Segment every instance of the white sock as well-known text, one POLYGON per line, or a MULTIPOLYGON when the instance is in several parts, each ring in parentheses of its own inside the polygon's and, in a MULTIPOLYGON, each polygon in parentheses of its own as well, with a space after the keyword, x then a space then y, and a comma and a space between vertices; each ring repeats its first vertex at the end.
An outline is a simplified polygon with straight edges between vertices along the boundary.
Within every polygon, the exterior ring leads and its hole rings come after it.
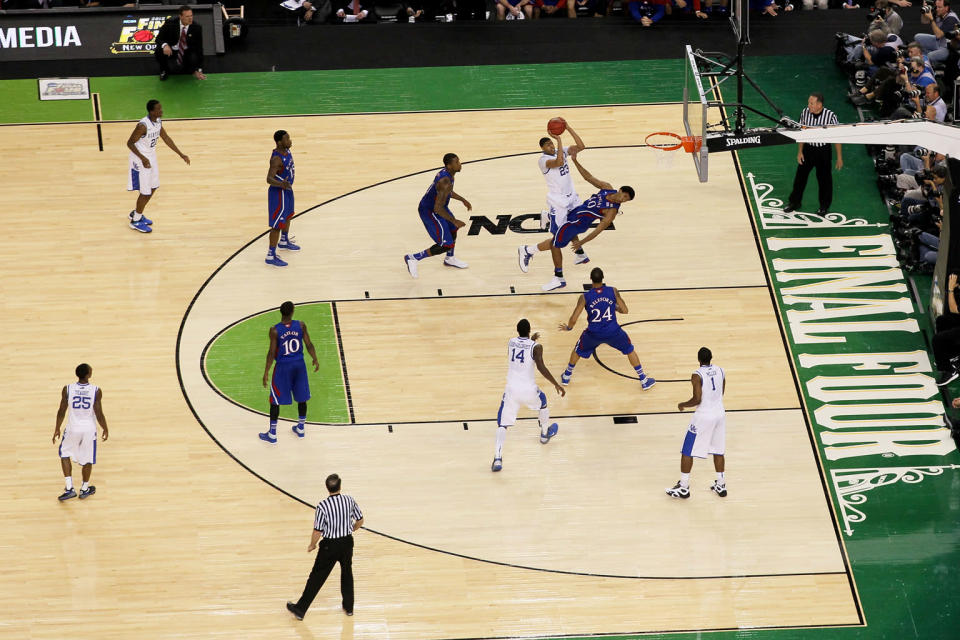
POLYGON ((496 437, 495 458, 502 458, 502 448, 505 441, 506 433, 506 427, 502 426, 498 426, 496 437))
POLYGON ((69 491, 69 490, 73 489, 73 484, 72 477, 70 476, 66 476, 65 479, 65 489, 69 491))
POLYGON ((136 222, 142 219, 143 215, 135 210, 132 213, 132 222, 136 222))
POLYGON ((686 488, 690 487, 689 486, 689 478, 690 474, 688 473, 681 473, 680 482, 681 487, 686 488))
POLYGON ((81 487, 81 491, 84 491, 88 489, 89 484, 87 481, 83 481, 81 487))
POLYGON ((725 484, 724 472, 717 472, 717 482, 720 484, 725 484))
POLYGON ((526 253, 530 255, 534 255, 540 251, 536 245, 526 245, 525 248, 526 253))
POLYGON ((546 436, 547 434, 547 430, 550 424, 549 411, 548 407, 545 407, 539 410, 539 420, 541 435, 546 436))

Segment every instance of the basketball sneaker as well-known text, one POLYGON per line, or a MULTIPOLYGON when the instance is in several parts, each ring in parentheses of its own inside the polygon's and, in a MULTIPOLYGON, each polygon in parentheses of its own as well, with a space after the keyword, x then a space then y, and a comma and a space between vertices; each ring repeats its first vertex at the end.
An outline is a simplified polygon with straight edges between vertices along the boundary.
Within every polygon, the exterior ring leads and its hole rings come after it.
POLYGON ((533 255, 527 251, 525 246, 520 246, 518 249, 518 254, 519 264, 520 270, 524 273, 528 273, 529 265, 532 259, 533 255))
POLYGON ((500 458, 495 458, 491 466, 491 470, 494 472, 499 472, 502 468, 502 459, 500 458))
POLYGON ((590 259, 588 255, 584 252, 583 253, 574 255, 574 264, 576 265, 589 263, 590 259))
POLYGON ((417 260, 413 256, 409 255, 405 255, 404 260, 408 271, 413 278, 416 279, 418 278, 418 267, 417 260))
POLYGON ((644 378, 640 380, 642 390, 648 390, 656 384, 656 380, 649 376, 644 376, 644 378))
MULTIPOLYGON (((145 216, 141 214, 141 217, 140 222, 142 222, 149 226, 153 224, 153 221, 145 216)), ((131 211, 131 212, 128 217, 129 217, 132 222, 134 220, 133 219, 135 211, 131 211)))
POLYGON ((58 500, 63 501, 73 498, 77 497, 77 494, 75 490, 71 488, 72 489, 65 489, 64 493, 58 496, 58 500))
POLYGON ((722 484, 715 480, 710 489, 714 492, 721 497, 727 497, 727 491, 724 483, 722 484))
POLYGON ((686 499, 690 497, 690 493, 688 487, 682 487, 680 482, 678 481, 674 487, 666 489, 666 494, 672 497, 686 499))
POLYGON ((264 441, 271 444, 276 444, 277 442, 276 433, 267 432, 258 434, 259 438, 264 441))
POLYGON ((571 379, 571 375, 568 375, 565 373, 561 375, 561 381, 560 381, 563 386, 568 386, 570 383, 571 379))
POLYGON ((540 435, 540 443, 544 444, 548 443, 550 439, 558 433, 559 428, 557 423, 554 423, 549 426, 547 431, 545 435, 543 434, 540 435))
POLYGON ((282 249, 290 251, 298 251, 302 248, 293 242, 294 238, 289 236, 286 238, 281 238, 277 246, 278 249, 282 249))
POLYGON ((564 279, 554 276, 550 281, 542 286, 542 291, 549 291, 565 287, 566 283, 564 279))
POLYGON ((152 233, 152 228, 145 222, 145 218, 141 218, 141 220, 135 222, 131 219, 129 222, 129 226, 133 229, 143 233, 152 233))
POLYGON ((95 486, 91 485, 85 490, 82 489, 79 493, 79 498, 84 499, 94 494, 95 494, 96 490, 95 486))
POLYGON ((269 265, 279 267, 283 267, 288 266, 288 263, 279 258, 279 257, 275 255, 265 259, 265 263, 269 265))
POLYGON ((468 263, 461 261, 457 257, 453 256, 446 256, 443 263, 446 266, 452 267, 460 269, 465 269, 469 267, 468 263))
POLYGON ((305 428, 298 424, 292 427, 292 431, 300 438, 303 438, 305 435, 305 428))

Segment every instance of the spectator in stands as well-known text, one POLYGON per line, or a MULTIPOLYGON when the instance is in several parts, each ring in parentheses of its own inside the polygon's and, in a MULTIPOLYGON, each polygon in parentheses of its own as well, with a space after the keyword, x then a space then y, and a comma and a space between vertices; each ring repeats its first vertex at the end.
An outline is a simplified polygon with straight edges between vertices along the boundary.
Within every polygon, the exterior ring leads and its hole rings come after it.
MULTIPOLYGON (((776 18, 779 6, 775 4, 775 0, 749 0, 750 9, 776 18)), ((787 2, 783 8, 783 12, 788 12, 793 11, 794 7, 791 3, 787 2)))
POLYGON ((334 21, 338 23, 348 23, 365 22, 369 23, 376 22, 376 13, 375 13, 372 0, 339 0, 335 14, 334 21))
POLYGON ((569 17, 604 17, 607 9, 607 3, 603 0, 568 0, 573 8, 573 14, 569 17))
POLYGON ((676 12, 672 11, 671 5, 667 5, 667 14, 678 13, 684 13, 688 14, 692 13, 698 19, 708 19, 708 14, 701 10, 701 4, 700 0, 672 0, 672 4, 677 10, 676 12))
POLYGON ((319 24, 327 21, 331 15, 332 11, 330 0, 285 0, 279 4, 279 11, 289 22, 296 22, 297 25, 310 24, 319 24))
POLYGON ((657 4, 649 0, 629 0, 627 7, 627 13, 637 22, 646 27, 651 27, 662 19, 666 12, 664 4, 657 4))
POLYGON ((802 6, 804 10, 811 10, 815 8, 824 9, 828 9, 828 0, 802 0, 802 6))
POLYGON ((160 80, 166 80, 170 73, 191 73, 198 79, 203 80, 207 79, 202 70, 203 56, 203 43, 201 26, 195 23, 192 9, 188 6, 184 5, 179 8, 178 16, 170 17, 158 30, 156 38, 155 58, 160 69, 160 80))
POLYGON ((709 15, 713 15, 715 17, 724 17, 729 15, 728 10, 728 0, 702 0, 702 10, 709 15))
POLYGON ((535 5, 533 11, 533 16, 536 20, 542 17, 557 16, 567 16, 571 12, 567 7, 567 0, 535 0, 535 5))
POLYGON ((931 25, 932 34, 918 33, 914 39, 920 44, 928 55, 930 62, 935 64, 945 62, 948 55, 947 42, 947 34, 951 34, 960 28, 960 20, 955 13, 950 10, 950 0, 937 0, 932 10, 929 5, 924 4, 920 22, 931 25))
POLYGON ((398 21, 405 21, 410 23, 423 22, 431 22, 435 21, 437 13, 437 3, 430 0, 405 0, 402 5, 398 17, 398 21))
POLYGON ((496 8, 497 16, 497 20, 516 20, 531 19, 533 12, 533 0, 497 0, 496 8))

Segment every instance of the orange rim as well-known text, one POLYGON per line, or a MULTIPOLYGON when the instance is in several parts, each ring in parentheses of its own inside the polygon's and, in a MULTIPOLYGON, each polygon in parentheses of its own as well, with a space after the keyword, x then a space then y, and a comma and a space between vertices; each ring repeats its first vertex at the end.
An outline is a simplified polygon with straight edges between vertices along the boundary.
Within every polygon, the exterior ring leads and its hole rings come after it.
POLYGON ((663 151, 674 151, 683 147, 683 141, 680 135, 670 132, 654 132, 646 136, 645 143, 648 147, 663 151), (657 136, 665 137, 669 140, 656 139, 657 136))

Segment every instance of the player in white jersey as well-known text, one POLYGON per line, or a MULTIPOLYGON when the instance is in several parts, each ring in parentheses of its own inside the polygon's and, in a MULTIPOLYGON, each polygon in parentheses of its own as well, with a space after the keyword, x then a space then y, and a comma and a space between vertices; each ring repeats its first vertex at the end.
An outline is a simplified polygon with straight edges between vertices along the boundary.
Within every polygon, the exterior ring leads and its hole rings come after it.
POLYGON ((534 375, 534 366, 548 380, 552 383, 561 397, 565 395, 565 390, 556 380, 544 364, 541 345, 536 343, 539 334, 530 335, 530 322, 523 318, 517 325, 518 337, 511 339, 508 344, 508 367, 507 382, 498 414, 495 455, 491 468, 494 472, 502 470, 502 449, 505 439, 507 427, 514 425, 521 405, 539 411, 540 442, 545 445, 558 431, 558 424, 549 422, 549 413, 545 394, 537 387, 534 375))
POLYGON ((159 185, 159 176, 156 149, 158 138, 162 140, 189 165, 190 161, 189 157, 180 151, 162 126, 162 106, 158 100, 149 100, 146 105, 148 115, 139 121, 127 142, 127 146, 130 151, 129 162, 128 191, 138 190, 139 194, 135 209, 128 215, 130 227, 143 233, 151 233, 153 221, 143 216, 144 208, 159 185))
POLYGON ((666 494, 676 498, 690 498, 689 477, 693 462, 693 457, 706 458, 708 454, 712 455, 717 478, 710 489, 722 497, 726 497, 727 493, 724 474, 725 464, 725 412, 723 404, 723 397, 725 390, 725 376, 722 368, 711 364, 712 354, 708 348, 703 347, 698 350, 698 359, 700 366, 691 376, 693 391, 691 399, 678 403, 678 410, 682 412, 686 407, 697 407, 691 420, 681 451, 681 478, 674 487, 666 489, 666 494))
POLYGON ((54 444, 61 435, 61 426, 69 408, 69 418, 63 433, 59 450, 61 465, 65 480, 65 491, 57 498, 62 501, 72 498, 78 495, 73 486, 71 458, 82 466, 82 484, 79 496, 83 500, 96 492, 95 487, 89 484, 92 467, 96 462, 96 453, 97 423, 101 425, 103 441, 108 440, 108 428, 102 409, 102 391, 96 386, 88 383, 93 370, 88 364, 79 364, 75 371, 78 381, 63 387, 61 401, 58 411, 53 439, 54 444))

